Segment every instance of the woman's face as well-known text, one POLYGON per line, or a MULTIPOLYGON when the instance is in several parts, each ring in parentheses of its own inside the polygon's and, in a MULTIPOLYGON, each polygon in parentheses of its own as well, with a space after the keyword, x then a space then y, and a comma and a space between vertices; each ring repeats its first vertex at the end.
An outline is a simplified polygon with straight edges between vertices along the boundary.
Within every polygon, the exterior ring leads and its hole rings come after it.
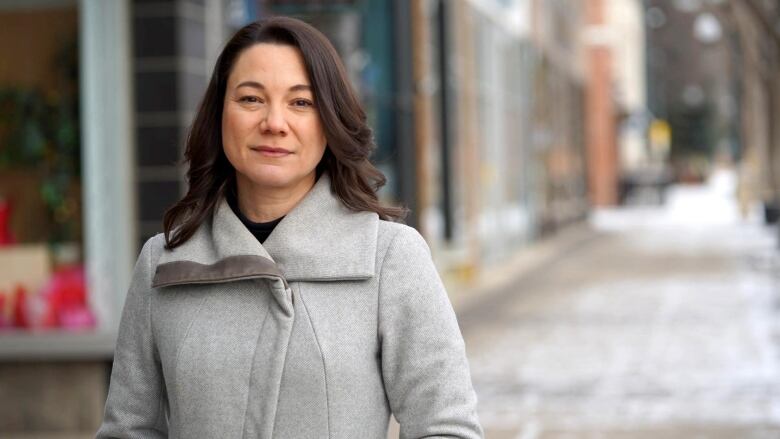
POLYGON ((315 179, 315 168, 323 156, 326 146, 326 140, 309 79, 306 73, 302 56, 297 48, 285 45, 260 43, 246 49, 239 55, 228 78, 223 108, 222 127, 222 138, 224 151, 229 161, 235 169, 239 188, 248 186, 263 189, 294 190, 302 185, 313 186, 315 179))

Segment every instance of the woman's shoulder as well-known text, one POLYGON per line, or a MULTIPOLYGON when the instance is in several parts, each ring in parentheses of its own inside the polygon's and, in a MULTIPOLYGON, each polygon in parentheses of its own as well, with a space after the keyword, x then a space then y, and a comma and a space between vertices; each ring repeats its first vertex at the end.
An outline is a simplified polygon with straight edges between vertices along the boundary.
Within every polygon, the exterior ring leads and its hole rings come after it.
POLYGON ((441 297, 446 297, 439 275, 434 263, 428 244, 416 229, 402 224, 380 221, 380 245, 378 253, 377 270, 379 278, 379 293, 383 298, 383 303, 391 309, 397 306, 406 308, 418 302, 431 300, 440 301, 441 297))
POLYGON ((391 254, 401 254, 407 257, 416 258, 430 258, 430 250, 428 245, 420 233, 414 228, 404 224, 380 219, 379 223, 377 249, 378 256, 382 257, 391 254))
POLYGON ((153 267, 160 256, 165 250, 166 241, 163 233, 159 233, 147 239, 141 249, 139 256, 139 260, 146 257, 152 267, 153 267))

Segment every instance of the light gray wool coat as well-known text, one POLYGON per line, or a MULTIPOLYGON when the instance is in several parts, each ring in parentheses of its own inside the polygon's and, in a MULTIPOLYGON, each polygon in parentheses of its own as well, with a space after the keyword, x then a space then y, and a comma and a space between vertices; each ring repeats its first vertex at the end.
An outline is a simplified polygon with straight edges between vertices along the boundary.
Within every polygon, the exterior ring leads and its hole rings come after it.
POLYGON ((262 246, 238 219, 224 199, 218 205, 212 220, 202 225, 190 240, 171 251, 165 250, 162 234, 148 240, 138 259, 122 315, 104 420, 97 438, 386 438, 390 412, 399 420, 402 438, 482 438, 464 345, 454 313, 423 238, 411 227, 378 219, 376 213, 348 211, 332 193, 328 176, 324 174, 301 202, 278 225, 262 246))

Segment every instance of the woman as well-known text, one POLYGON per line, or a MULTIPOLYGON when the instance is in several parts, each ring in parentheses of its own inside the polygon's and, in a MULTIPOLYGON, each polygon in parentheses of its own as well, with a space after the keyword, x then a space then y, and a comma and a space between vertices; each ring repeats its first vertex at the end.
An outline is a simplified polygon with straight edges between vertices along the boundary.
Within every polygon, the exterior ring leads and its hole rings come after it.
POLYGON ((368 162, 372 135, 336 52, 324 36, 300 20, 278 17, 245 26, 230 40, 220 56, 187 142, 189 193, 166 213, 163 233, 148 240, 140 254, 122 316, 105 416, 97 437, 266 438, 385 438, 391 411, 399 421, 402 437, 481 437, 464 346, 452 309, 422 237, 413 229, 392 221, 404 212, 379 204, 375 190, 384 183, 383 175, 368 162))

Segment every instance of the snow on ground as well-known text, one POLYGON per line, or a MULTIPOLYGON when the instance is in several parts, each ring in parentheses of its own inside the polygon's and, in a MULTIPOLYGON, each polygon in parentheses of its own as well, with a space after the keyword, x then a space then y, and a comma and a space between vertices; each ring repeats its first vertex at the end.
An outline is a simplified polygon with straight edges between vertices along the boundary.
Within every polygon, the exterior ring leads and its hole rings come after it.
POLYGON ((480 415, 487 431, 515 429, 528 437, 544 437, 543 432, 550 429, 615 428, 626 430, 675 425, 719 425, 764 428, 780 428, 780 279, 775 230, 763 226, 757 214, 742 219, 733 197, 736 184, 734 175, 722 170, 703 186, 671 187, 664 207, 600 210, 591 216, 591 225, 601 237, 588 246, 550 266, 536 280, 519 284, 511 300, 494 310, 489 319, 466 335, 475 386, 480 400, 480 415))

